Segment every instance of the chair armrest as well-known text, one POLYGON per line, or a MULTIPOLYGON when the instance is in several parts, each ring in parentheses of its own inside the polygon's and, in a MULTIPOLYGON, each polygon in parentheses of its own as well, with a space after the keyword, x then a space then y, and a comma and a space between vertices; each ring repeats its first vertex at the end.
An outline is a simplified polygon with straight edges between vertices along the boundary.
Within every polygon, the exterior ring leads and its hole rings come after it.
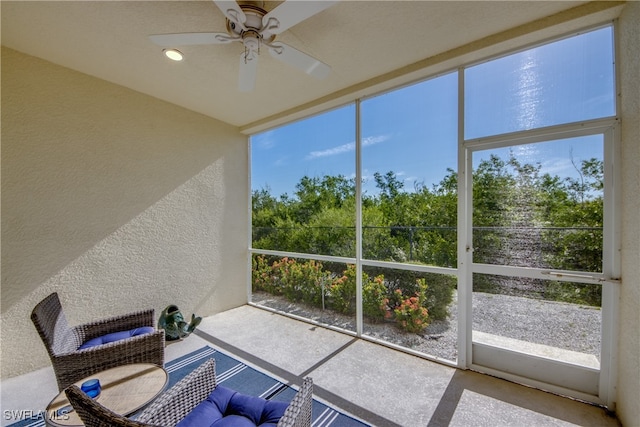
POLYGON ((164 331, 160 330, 153 333, 137 336, 68 353, 56 354, 51 358, 60 390, 86 377, 103 370, 126 364, 137 363, 150 363, 160 366, 164 366, 164 331))
POLYGON ((169 427, 173 427, 178 423, 201 402, 205 400, 216 387, 215 366, 215 359, 211 358, 202 364, 150 404, 140 415, 136 421, 169 427))
POLYGON ((82 342, 107 334, 116 332, 129 330, 145 326, 155 327, 154 316, 154 309, 148 309, 98 320, 77 326, 74 328, 77 332, 82 342))
POLYGON ((277 425, 279 427, 311 427, 312 412, 313 384, 312 378, 307 377, 303 379, 303 384, 290 403, 277 425))

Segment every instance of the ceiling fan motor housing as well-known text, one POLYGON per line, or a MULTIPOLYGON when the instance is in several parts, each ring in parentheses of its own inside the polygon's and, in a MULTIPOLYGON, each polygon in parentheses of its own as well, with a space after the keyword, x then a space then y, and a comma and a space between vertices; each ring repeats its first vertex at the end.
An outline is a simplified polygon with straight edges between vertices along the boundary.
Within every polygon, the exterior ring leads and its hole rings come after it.
POLYGON ((236 37, 241 37, 245 48, 251 51, 258 51, 262 42, 270 43, 275 39, 275 35, 263 30, 263 24, 262 19, 267 13, 265 10, 252 4, 241 4, 240 6, 246 17, 244 24, 246 30, 244 30, 238 25, 228 19, 226 22, 227 30, 230 35, 236 37))
POLYGON ((260 47, 261 41, 262 38, 258 32, 252 29, 248 29, 242 33, 242 37, 243 43, 246 49, 250 51, 258 51, 260 47))

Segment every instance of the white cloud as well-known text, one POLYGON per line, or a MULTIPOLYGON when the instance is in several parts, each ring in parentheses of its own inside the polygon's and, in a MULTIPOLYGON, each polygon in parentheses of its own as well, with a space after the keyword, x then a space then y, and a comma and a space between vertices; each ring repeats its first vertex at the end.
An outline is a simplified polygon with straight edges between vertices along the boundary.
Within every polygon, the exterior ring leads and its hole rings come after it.
MULTIPOLYGON (((355 142, 352 142, 320 151, 313 151, 309 153, 306 157, 307 160, 337 155, 355 150, 355 142)), ((386 141, 390 137, 386 135, 381 135, 379 136, 371 137, 367 137, 362 140, 362 146, 365 147, 377 144, 386 141)))
POLYGON ((364 138, 362 142, 362 146, 364 147, 377 144, 385 141, 389 139, 389 135, 380 135, 378 136, 372 137, 368 137, 364 138))
POLYGON ((289 164, 288 157, 283 157, 276 160, 273 165, 276 167, 279 167, 286 166, 289 164))
POLYGON ((320 151, 312 151, 307 155, 306 159, 311 159, 330 156, 336 155, 347 152, 355 150, 355 142, 350 143, 346 144, 320 151))
POLYGON ((541 169, 541 173, 547 173, 551 175, 558 175, 562 177, 565 176, 574 175, 578 174, 576 170, 570 159, 566 158, 552 158, 543 162, 541 169))
POLYGON ((274 138, 275 134, 275 130, 271 130, 258 135, 252 137, 252 146, 267 150, 275 146, 276 139, 274 138))

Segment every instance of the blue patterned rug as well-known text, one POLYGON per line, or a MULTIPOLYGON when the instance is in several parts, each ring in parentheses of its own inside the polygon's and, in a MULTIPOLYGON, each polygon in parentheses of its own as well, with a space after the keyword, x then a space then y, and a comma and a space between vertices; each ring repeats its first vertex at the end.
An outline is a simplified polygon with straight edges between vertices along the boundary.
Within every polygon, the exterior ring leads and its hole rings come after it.
MULTIPOLYGON (((165 364, 165 368, 169 374, 168 389, 210 357, 216 360, 216 375, 218 383, 244 394, 262 397, 269 400, 282 401, 290 401, 296 393, 295 389, 211 347, 207 346, 165 364)), ((312 427, 362 427, 368 425, 314 399, 312 415, 312 427)), ((37 417, 31 418, 12 424, 7 427, 44 427, 45 424, 41 413, 37 417)))

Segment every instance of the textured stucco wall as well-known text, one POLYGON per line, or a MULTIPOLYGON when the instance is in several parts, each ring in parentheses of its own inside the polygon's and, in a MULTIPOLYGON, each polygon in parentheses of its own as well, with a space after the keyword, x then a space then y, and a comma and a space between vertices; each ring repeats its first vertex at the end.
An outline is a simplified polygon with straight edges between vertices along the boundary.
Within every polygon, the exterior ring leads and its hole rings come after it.
POLYGON ((619 69, 621 84, 621 130, 622 160, 621 164, 622 210, 621 214, 622 234, 621 274, 622 278, 619 313, 619 335, 617 413, 623 425, 631 427, 640 425, 640 262, 640 83, 640 2, 628 2, 619 18, 619 69))
POLYGON ((22 374, 50 363, 29 316, 33 306, 52 291, 58 291, 71 324, 149 307, 156 308, 156 316, 167 305, 174 302, 187 314, 209 315, 247 302, 247 140, 235 127, 108 82, 4 48, 2 52, 2 231, 1 378, 22 374))

